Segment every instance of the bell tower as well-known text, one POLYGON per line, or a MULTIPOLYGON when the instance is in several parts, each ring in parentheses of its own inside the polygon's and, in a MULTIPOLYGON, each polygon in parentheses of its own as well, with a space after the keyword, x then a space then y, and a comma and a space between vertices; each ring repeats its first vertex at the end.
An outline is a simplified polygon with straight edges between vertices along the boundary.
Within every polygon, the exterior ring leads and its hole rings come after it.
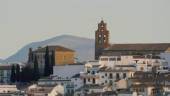
POLYGON ((109 31, 107 29, 107 25, 102 19, 101 21, 98 25, 98 28, 95 33, 95 60, 98 60, 100 55, 102 55, 102 52, 104 49, 109 47, 109 31))

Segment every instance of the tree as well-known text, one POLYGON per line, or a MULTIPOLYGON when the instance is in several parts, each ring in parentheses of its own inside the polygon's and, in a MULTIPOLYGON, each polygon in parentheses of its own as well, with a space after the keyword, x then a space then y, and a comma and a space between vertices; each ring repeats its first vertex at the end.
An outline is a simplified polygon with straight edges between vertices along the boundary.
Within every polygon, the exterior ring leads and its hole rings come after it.
POLYGON ((50 62, 49 49, 47 45, 45 55, 45 61, 44 72, 44 76, 49 76, 50 74, 50 62))
POLYGON ((30 63, 28 64, 33 63, 33 53, 32 48, 29 48, 28 59, 28 63, 30 63))
POLYGON ((18 63, 15 68, 16 68, 16 81, 19 82, 20 80, 20 65, 18 63))
POLYGON ((38 64, 37 56, 35 56, 34 63, 33 76, 34 80, 37 81, 40 77, 39 69, 38 64))
POLYGON ((33 79, 33 74, 32 76, 33 72, 33 70, 29 67, 31 66, 26 66, 22 68, 21 75, 22 79, 21 77, 21 82, 31 82, 33 79))
POLYGON ((55 66, 55 51, 52 51, 51 59, 50 66, 50 74, 53 74, 53 66, 55 66))
POLYGON ((15 69, 15 65, 13 63, 11 70, 11 74, 10 81, 13 83, 15 83, 16 79, 15 77, 16 77, 15 69))

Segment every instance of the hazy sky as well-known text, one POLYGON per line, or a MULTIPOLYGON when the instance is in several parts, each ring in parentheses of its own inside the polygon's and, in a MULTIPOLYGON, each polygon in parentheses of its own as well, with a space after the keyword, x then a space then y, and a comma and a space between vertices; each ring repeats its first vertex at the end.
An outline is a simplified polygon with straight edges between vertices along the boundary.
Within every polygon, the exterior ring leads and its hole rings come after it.
POLYGON ((64 34, 69 34, 83 37, 94 38, 94 32, 97 28, 97 24, 102 18, 106 21, 108 25, 108 30, 110 31, 111 43, 123 43, 146 42, 170 42, 170 0, 0 0, 0 58, 5 58, 13 54, 25 45, 34 41, 39 41, 47 39, 56 36, 64 34))

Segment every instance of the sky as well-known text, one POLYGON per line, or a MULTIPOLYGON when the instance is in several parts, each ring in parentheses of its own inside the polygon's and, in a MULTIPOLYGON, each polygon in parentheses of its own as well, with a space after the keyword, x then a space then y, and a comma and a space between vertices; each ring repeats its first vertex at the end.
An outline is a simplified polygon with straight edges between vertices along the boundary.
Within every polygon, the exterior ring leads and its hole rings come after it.
POLYGON ((110 32, 110 41, 113 43, 147 43, 160 42, 164 43, 170 42, 170 0, 0 0, 0 58, 4 59, 16 52, 25 45, 32 42, 44 40, 53 37, 65 34, 78 36, 90 38, 94 38, 94 33, 97 28, 97 24, 103 19, 107 24, 110 32))

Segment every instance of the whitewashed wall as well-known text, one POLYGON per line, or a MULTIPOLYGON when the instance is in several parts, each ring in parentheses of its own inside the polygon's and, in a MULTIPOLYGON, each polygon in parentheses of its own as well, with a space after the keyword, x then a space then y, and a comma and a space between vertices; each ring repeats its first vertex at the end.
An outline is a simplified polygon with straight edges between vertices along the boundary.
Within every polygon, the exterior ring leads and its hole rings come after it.
POLYGON ((163 58, 165 58, 165 59, 168 63, 169 67, 170 65, 170 53, 166 52, 168 53, 162 53, 159 55, 163 58))
POLYGON ((53 69, 53 76, 56 76, 64 78, 70 78, 76 74, 77 74, 84 71, 84 65, 79 65, 81 64, 77 65, 62 65, 54 66, 53 69))

